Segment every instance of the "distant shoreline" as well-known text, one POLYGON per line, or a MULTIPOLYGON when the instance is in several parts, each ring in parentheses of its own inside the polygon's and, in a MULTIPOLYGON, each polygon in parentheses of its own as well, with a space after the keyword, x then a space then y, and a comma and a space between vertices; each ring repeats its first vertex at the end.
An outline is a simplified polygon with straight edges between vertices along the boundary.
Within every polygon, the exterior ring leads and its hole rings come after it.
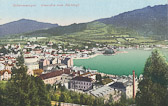
MULTIPOLYGON (((88 57, 81 57, 73 58, 77 60, 78 59, 88 59, 93 58, 97 56, 104 55, 101 53, 97 53, 88 57)), ((115 55, 121 53, 129 53, 126 51, 117 51, 117 52, 113 54, 109 54, 111 55, 115 55)))
POLYGON ((100 53, 97 53, 88 57, 78 57, 73 59, 88 59, 93 58, 100 55, 104 55, 100 53))

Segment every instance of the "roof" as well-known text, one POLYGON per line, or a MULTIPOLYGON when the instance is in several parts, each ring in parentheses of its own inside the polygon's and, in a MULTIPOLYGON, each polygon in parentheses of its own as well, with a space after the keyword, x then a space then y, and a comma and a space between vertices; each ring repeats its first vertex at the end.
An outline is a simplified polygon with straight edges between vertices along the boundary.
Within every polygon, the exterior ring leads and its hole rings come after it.
POLYGON ((116 82, 112 84, 111 83, 110 87, 118 89, 125 89, 127 87, 123 84, 125 83, 120 82, 116 82))
POLYGON ((57 70, 49 73, 48 73, 40 75, 39 77, 44 80, 45 79, 51 78, 62 75, 63 74, 63 70, 58 70, 60 71, 57 70))
POLYGON ((70 74, 71 70, 70 68, 65 68, 64 71, 65 74, 70 74))
POLYGON ((81 81, 92 82, 92 79, 87 77, 84 77, 78 76, 72 79, 73 80, 81 81))
POLYGON ((36 58, 36 56, 33 56, 29 57, 23 57, 26 59, 32 59, 36 58))
POLYGON ((6 72, 8 72, 8 74, 12 74, 12 72, 8 70, 2 70, 1 72, 0 70, 0 75, 2 75, 6 72))
POLYGON ((114 89, 108 86, 104 86, 95 90, 91 91, 91 94, 97 97, 103 97, 109 94, 114 91, 114 89))
POLYGON ((63 63, 67 65, 68 60, 72 59, 70 58, 66 58, 63 60, 61 60, 61 63, 63 63))

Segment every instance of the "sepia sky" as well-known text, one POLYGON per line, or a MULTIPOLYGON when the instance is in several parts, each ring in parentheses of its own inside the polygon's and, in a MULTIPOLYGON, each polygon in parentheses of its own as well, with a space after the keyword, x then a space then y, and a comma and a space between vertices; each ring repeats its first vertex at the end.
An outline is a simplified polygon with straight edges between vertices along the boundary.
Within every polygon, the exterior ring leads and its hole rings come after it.
POLYGON ((167 4, 168 2, 167 0, 0 0, 0 25, 3 24, 13 21, 15 21, 23 18, 28 19, 37 20, 37 21, 53 23, 57 23, 60 25, 68 25, 74 23, 79 23, 92 21, 97 19, 110 17, 118 14, 136 9, 139 9, 148 6, 152 6, 156 5, 167 4))

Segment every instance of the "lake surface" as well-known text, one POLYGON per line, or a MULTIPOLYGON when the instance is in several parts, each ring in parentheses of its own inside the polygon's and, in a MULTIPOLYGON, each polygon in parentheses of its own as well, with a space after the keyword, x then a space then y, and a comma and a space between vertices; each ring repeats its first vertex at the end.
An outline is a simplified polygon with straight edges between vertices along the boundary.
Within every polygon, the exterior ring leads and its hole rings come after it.
MULTIPOLYGON (((94 70, 98 70, 100 72, 109 74, 120 75, 127 75, 132 74, 132 72, 134 69, 137 76, 138 74, 138 76, 142 73, 143 73, 144 66, 147 58, 151 55, 151 51, 139 50, 125 50, 129 52, 127 53, 122 53, 115 55, 105 56, 107 55, 100 55, 93 58, 87 59, 74 59, 74 65, 77 66, 86 66, 84 67, 89 68, 94 70)), ((164 51, 163 55, 168 55, 168 51, 164 51)))

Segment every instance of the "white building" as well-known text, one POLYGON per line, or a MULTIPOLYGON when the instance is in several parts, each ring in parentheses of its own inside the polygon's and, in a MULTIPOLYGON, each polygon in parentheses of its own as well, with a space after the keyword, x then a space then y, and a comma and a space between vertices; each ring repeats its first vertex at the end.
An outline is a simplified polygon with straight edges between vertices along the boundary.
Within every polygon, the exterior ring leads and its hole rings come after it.
POLYGON ((11 77, 11 71, 7 70, 3 70, 1 71, 0 72, 0 80, 9 80, 11 77))

